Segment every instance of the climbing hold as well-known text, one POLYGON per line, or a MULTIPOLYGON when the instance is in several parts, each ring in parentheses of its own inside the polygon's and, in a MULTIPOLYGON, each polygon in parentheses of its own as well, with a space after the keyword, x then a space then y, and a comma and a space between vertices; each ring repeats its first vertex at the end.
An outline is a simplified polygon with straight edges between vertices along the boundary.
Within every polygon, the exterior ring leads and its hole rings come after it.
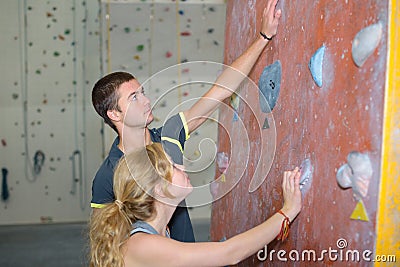
POLYGON ((1 139, 2 146, 5 146, 3 147, 7 146, 7 144, 5 140, 6 139, 1 139))
POLYGON ((167 57, 165 58, 170 58, 172 55, 172 53, 168 51, 167 51, 165 55, 167 57))
POLYGON ((124 30, 125 33, 130 33, 131 29, 129 27, 125 27, 124 30))
POLYGON ((200 156, 201 154, 199 150, 195 150, 193 154, 196 158, 200 156))
POLYGON ((214 32, 214 30, 215 29, 212 28, 208 29, 207 33, 208 32, 210 34, 214 32))
POLYGON ((238 116, 237 109, 238 111, 239 105, 239 101, 240 99, 236 93, 233 93, 230 99, 230 103, 231 107, 235 110, 234 111, 233 121, 237 121, 239 117, 238 116))
POLYGON ((227 168, 229 164, 229 160, 228 155, 224 152, 221 152, 217 153, 217 165, 220 172, 225 173, 227 168))
POLYGON ((9 196, 9 192, 8 188, 7 179, 8 170, 6 168, 2 168, 2 189, 1 196, 3 201, 4 201, 8 200, 9 196))
POLYGON ((367 59, 374 51, 378 46, 382 36, 382 23, 378 22, 367 27, 358 32, 353 40, 352 47, 352 54, 353 60, 358 67, 361 67, 367 59))
POLYGON ((233 122, 238 121, 239 117, 237 111, 234 111, 233 120, 232 119, 233 122))
POLYGON ((309 68, 311 72, 313 78, 317 86, 321 87, 323 83, 322 76, 323 61, 324 57, 325 50, 325 46, 324 45, 318 49, 314 54, 311 59, 309 63, 309 68))
POLYGON ((69 35, 71 31, 70 29, 66 29, 64 32, 65 35, 69 35))
POLYGON ((222 173, 221 178, 221 182, 226 182, 226 177, 224 173, 222 173))
POLYGON ((144 45, 140 44, 142 45, 137 45, 136 49, 138 52, 143 51, 144 47, 144 45))
POLYGON ((279 60, 268 66, 265 67, 261 75, 258 83, 259 89, 259 97, 260 107, 263 113, 267 113, 271 112, 275 106, 279 96, 280 90, 281 78, 282 70, 281 63, 279 60))
POLYGON ((369 221, 369 218, 365 208, 364 204, 362 200, 359 200, 350 218, 355 220, 368 221, 369 221))
POLYGON ((45 155, 41 150, 37 150, 39 151, 36 151, 33 159, 34 163, 34 171, 35 175, 41 174, 40 173, 45 160, 45 155))
POLYGON ((60 56, 60 53, 57 51, 56 51, 52 54, 56 57, 60 56))
POLYGON ((301 174, 300 179, 300 190, 304 193, 308 191, 308 190, 311 186, 313 174, 313 167, 310 159, 305 159, 300 166, 300 170, 301 174))
POLYGON ((136 60, 140 60, 140 56, 139 55, 135 55, 133 58, 136 60))
POLYGON ((237 94, 235 93, 234 92, 231 96, 230 101, 230 103, 232 107, 235 111, 237 111, 239 107, 239 100, 240 100, 237 94))
POLYGON ((269 129, 270 128, 267 116, 264 121, 264 123, 262 129, 269 129))
POLYGON ((369 184, 373 173, 372 166, 371 162, 368 155, 358 152, 351 152, 347 157, 347 163, 341 166, 338 171, 336 176, 338 184, 344 189, 352 187, 354 193, 357 199, 367 196, 369 184))
POLYGON ((352 180, 351 182, 352 172, 351 167, 347 164, 343 164, 339 169, 336 176, 337 177, 337 181, 341 188, 346 189, 352 187, 352 180))
POLYGON ((184 15, 184 11, 183 10, 179 10, 179 12, 177 12, 181 15, 184 15))
POLYGON ((184 31, 183 33, 182 31, 180 35, 183 36, 189 36, 192 34, 188 31, 184 31))

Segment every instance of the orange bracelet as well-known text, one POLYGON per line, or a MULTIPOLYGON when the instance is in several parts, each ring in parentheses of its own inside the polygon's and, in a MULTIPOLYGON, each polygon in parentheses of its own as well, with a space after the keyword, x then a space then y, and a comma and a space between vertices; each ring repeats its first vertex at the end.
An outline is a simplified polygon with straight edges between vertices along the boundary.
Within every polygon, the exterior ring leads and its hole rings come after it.
POLYGON ((278 236, 277 235, 277 240, 281 240, 283 241, 288 237, 289 233, 289 229, 290 221, 289 217, 286 216, 282 211, 283 210, 280 210, 277 212, 284 216, 284 220, 283 220, 280 232, 278 236))

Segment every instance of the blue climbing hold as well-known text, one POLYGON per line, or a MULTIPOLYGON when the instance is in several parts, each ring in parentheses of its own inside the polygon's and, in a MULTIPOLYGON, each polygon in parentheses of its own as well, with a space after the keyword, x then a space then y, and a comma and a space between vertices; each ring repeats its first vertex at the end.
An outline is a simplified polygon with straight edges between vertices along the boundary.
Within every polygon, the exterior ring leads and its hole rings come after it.
POLYGON ((275 106, 279 96, 282 72, 281 62, 279 60, 264 68, 263 72, 260 77, 258 84, 259 88, 259 97, 260 107, 263 113, 267 113, 271 112, 275 106))
POLYGON ((323 81, 322 72, 324 55, 325 51, 325 47, 324 45, 318 49, 312 57, 309 63, 309 68, 311 72, 313 78, 318 87, 322 87, 323 81))

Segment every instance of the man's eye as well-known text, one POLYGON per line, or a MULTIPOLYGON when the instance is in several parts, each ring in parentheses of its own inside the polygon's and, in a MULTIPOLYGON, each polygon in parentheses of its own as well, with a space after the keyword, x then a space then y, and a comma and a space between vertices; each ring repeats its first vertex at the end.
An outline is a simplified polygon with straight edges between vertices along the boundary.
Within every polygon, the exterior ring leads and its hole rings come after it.
POLYGON ((132 95, 131 100, 133 101, 137 99, 136 93, 135 95, 132 95))

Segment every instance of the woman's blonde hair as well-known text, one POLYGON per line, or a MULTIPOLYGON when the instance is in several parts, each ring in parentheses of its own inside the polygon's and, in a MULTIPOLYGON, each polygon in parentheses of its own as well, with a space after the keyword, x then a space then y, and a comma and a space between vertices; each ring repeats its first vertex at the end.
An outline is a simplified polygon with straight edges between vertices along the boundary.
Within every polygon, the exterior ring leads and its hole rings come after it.
POLYGON ((161 183, 162 189, 165 196, 169 197, 173 197, 167 190, 168 183, 172 181, 173 167, 163 150, 162 146, 158 143, 154 143, 141 150, 135 151, 121 158, 114 173, 113 182, 113 187, 116 200, 95 212, 91 217, 89 225, 90 249, 90 266, 95 267, 124 266, 123 256, 124 252, 124 245, 129 237, 132 223, 141 220, 145 221, 151 219, 156 215, 154 204, 155 186, 161 183))

